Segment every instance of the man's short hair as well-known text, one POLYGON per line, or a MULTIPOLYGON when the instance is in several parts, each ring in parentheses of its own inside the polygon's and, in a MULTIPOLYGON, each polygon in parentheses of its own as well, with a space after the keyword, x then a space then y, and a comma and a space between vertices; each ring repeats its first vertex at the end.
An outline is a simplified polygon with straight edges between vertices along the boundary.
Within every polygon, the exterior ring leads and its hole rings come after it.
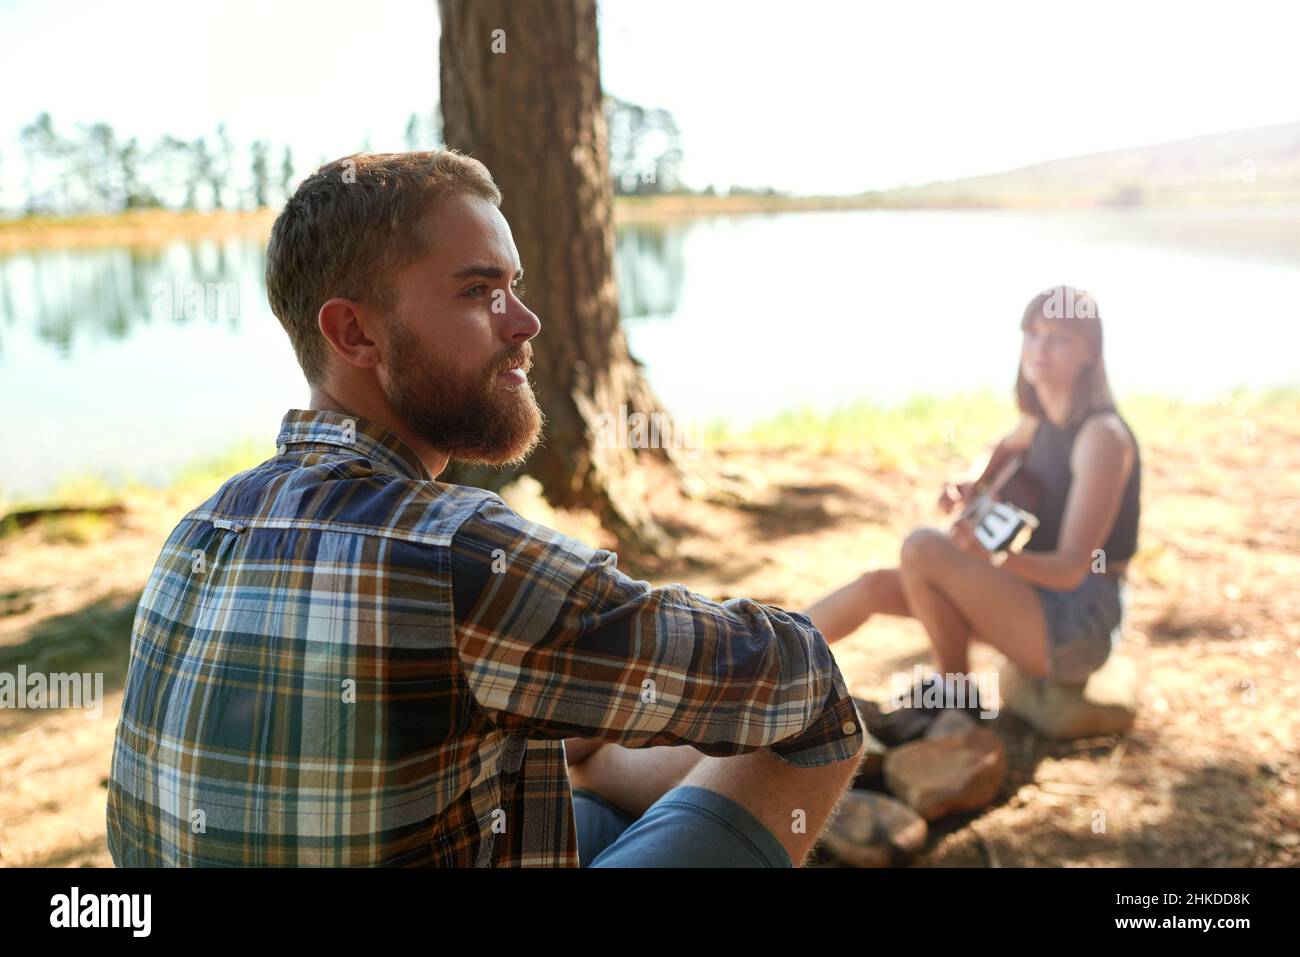
POLYGON ((423 227, 426 213, 443 197, 454 194, 475 195, 499 206, 502 197, 487 168, 480 161, 451 150, 372 154, 356 154, 327 163, 303 181, 275 221, 267 248, 266 287, 271 308, 286 330, 308 383, 317 384, 324 378, 329 347, 317 324, 320 307, 330 298, 340 297, 373 303, 382 310, 392 309, 395 299, 394 281, 398 271, 427 252, 432 239, 423 227))

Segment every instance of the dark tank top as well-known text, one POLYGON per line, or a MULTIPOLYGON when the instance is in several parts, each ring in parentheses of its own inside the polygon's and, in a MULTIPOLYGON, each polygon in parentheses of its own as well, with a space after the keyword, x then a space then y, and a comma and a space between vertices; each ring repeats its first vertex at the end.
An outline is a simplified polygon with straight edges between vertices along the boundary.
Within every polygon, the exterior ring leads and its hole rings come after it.
MULTIPOLYGON (((1117 411, 1113 409, 1098 409, 1090 412, 1074 425, 1062 429, 1044 417, 1038 424, 1023 463, 1027 487, 1033 488, 1035 502, 1026 507, 1039 519, 1039 525, 1023 548, 1028 551, 1051 551, 1057 547, 1063 514, 1072 480, 1070 464, 1073 445, 1083 424, 1094 415, 1117 411)), ((1113 561, 1129 559, 1136 551, 1140 504, 1141 464, 1136 439, 1127 423, 1121 419, 1135 445, 1135 458, 1114 526, 1103 547, 1107 559, 1113 561)))

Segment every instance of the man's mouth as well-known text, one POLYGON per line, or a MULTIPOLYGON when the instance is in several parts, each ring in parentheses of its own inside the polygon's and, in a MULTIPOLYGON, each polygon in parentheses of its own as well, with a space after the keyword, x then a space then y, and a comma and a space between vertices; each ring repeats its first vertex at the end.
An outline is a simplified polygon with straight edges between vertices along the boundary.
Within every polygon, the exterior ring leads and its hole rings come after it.
POLYGON ((499 373, 499 377, 513 385, 522 385, 527 383, 527 373, 531 365, 530 357, 525 355, 514 360, 504 369, 499 373))

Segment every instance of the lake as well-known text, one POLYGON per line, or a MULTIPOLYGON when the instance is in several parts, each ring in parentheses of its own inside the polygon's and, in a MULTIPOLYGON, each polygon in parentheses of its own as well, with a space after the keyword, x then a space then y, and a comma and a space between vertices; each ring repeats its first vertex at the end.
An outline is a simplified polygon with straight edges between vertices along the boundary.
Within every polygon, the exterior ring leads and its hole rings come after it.
MULTIPOLYGON (((1300 384, 1300 208, 1208 211, 1107 210, 1032 214, 995 211, 844 211, 747 215, 619 227, 616 266, 628 339, 667 410, 695 424, 721 418, 742 425, 800 405, 824 410, 863 399, 886 403, 990 387, 1010 393, 1018 357, 1020 312, 1039 288, 1064 283, 1093 291, 1105 326, 1107 364, 1117 394, 1156 393, 1201 401, 1236 387, 1300 384)), ((286 337, 265 301, 262 243, 232 239, 174 243, 158 249, 110 248, 31 251, 0 258, 0 431, 0 494, 41 496, 71 474, 166 483, 183 466, 252 438, 270 446, 283 412, 306 403, 306 388, 286 337)))

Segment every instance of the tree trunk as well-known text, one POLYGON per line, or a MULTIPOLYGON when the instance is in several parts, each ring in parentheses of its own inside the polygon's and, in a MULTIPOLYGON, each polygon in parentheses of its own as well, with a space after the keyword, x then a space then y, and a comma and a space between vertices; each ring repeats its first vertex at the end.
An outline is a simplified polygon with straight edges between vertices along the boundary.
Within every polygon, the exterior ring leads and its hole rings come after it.
MULTIPOLYGON (((544 442, 522 470, 538 479, 551 505, 590 508, 624 544, 662 554, 669 542, 645 505, 646 492, 679 481, 673 453, 667 448, 631 448, 619 426, 635 413, 664 415, 632 355, 620 325, 613 267, 613 195, 599 73, 596 0, 441 0, 441 94, 447 146, 472 155, 487 165, 503 195, 502 212, 509 222, 527 275, 527 303, 542 319, 542 331, 534 341, 534 384, 547 421, 544 442)), ((497 487, 514 476, 487 469, 461 469, 452 480, 497 487)))

